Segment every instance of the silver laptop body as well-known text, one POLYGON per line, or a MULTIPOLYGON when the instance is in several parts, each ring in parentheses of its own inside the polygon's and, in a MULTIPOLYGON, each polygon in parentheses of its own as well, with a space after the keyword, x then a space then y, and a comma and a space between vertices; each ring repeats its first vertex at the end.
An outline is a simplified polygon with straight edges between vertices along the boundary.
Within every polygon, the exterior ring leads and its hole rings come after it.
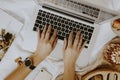
MULTIPOLYGON (((73 0, 39 0, 39 9, 41 10, 39 10, 37 15, 35 16, 38 17, 34 19, 37 20, 33 22, 35 22, 34 28, 36 29, 36 25, 40 26, 39 22, 40 22, 38 18, 40 13, 42 13, 43 16, 43 13, 53 15, 58 17, 62 17, 62 19, 70 20, 75 22, 76 24, 80 23, 87 25, 86 27, 89 26, 93 26, 90 28, 94 28, 93 32, 92 33, 91 38, 89 42, 89 44, 86 44, 86 48, 84 48, 84 49, 81 53, 78 60, 77 61, 77 66, 81 67, 80 68, 84 67, 88 65, 89 59, 91 55, 91 53, 93 50, 94 44, 96 43, 96 39, 100 29, 100 26, 99 25, 104 22, 113 18, 116 17, 117 14, 115 13, 111 13, 111 11, 109 10, 107 10, 103 8, 102 9, 98 7, 97 6, 92 4, 92 7, 90 3, 87 3, 83 1, 73 0), (38 19, 38 23, 37 21, 38 19)), ((59 61, 63 60, 62 51, 63 44, 63 40, 59 40, 57 45, 55 49, 49 57, 51 59, 55 59, 53 60, 59 61)))

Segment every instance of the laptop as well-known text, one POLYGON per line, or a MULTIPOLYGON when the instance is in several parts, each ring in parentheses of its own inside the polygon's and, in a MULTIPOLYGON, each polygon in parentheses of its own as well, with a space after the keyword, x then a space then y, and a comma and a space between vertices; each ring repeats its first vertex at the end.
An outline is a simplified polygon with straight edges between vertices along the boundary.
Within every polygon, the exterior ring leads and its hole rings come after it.
MULTIPOLYGON (((80 68, 87 66, 89 61, 90 55, 91 57, 91 53, 93 50, 94 44, 96 43, 96 39, 100 29, 100 24, 112 19, 113 18, 117 16, 117 14, 116 13, 112 13, 113 11, 99 7, 95 5, 88 3, 84 1, 76 0, 39 0, 39 9, 35 15, 35 16, 33 20, 34 25, 32 25, 30 29, 30 33, 35 33, 35 36, 31 35, 32 36, 31 41, 34 41, 33 46, 34 44, 34 47, 32 47, 28 49, 32 51, 35 46, 37 44, 37 39, 35 38, 37 33, 36 33, 38 26, 42 31, 44 27, 44 25, 49 25, 49 23, 52 27, 52 31, 53 33, 54 29, 58 29, 58 39, 59 37, 58 43, 56 47, 52 53, 48 58, 52 59, 56 61, 60 61, 63 60, 62 51, 63 43, 63 39, 66 37, 68 37, 70 32, 73 31, 75 36, 77 31, 81 31, 81 32, 83 36, 83 41, 87 41, 87 45, 86 43, 84 50, 81 53, 77 61, 77 66, 82 67, 80 68)), ((30 39, 26 41, 25 40, 23 48, 27 48, 26 47, 25 45, 29 46, 30 44, 28 43, 30 39)))

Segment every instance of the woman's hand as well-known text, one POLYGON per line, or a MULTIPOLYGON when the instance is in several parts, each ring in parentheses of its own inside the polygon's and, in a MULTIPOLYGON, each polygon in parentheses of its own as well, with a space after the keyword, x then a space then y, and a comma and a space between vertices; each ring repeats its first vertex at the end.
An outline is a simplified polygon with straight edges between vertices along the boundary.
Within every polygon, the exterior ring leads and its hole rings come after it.
POLYGON ((85 43, 85 41, 82 45, 82 37, 80 33, 81 32, 77 32, 75 39, 73 39, 73 32, 71 32, 67 41, 67 39, 64 40, 63 54, 64 60, 64 73, 63 80, 75 80, 75 65, 76 61, 79 56, 80 53, 84 47, 85 43))
POLYGON ((80 32, 77 32, 76 37, 75 37, 75 40, 73 40, 73 32, 70 33, 68 40, 67 39, 64 39, 63 56, 64 56, 64 63, 65 63, 65 65, 68 65, 69 64, 70 65, 71 64, 71 65, 75 65, 76 61, 79 56, 80 52, 82 51, 86 42, 85 42, 82 44, 82 36, 81 35, 80 32), (73 42, 74 41, 74 42, 73 42))
MULTIPOLYGON (((42 62, 51 52, 55 47, 55 46, 57 42, 57 36, 56 38, 57 34, 57 30, 54 30, 54 32, 52 36, 50 37, 51 30, 51 26, 49 26, 47 30, 47 27, 45 27, 42 33, 38 30, 38 43, 37 48, 35 53, 30 56, 30 57, 32 61, 32 65, 36 66, 42 62)), ((17 67, 19 68, 17 68, 9 75, 4 79, 7 80, 24 80, 28 74, 33 70, 29 69, 31 66, 28 66, 28 68, 25 64, 25 62, 24 62, 19 66, 17 67)))
POLYGON ((52 36, 50 36, 51 31, 51 27, 50 25, 47 29, 46 25, 45 27, 42 33, 41 33, 39 29, 38 30, 38 43, 37 48, 35 54, 36 55, 38 56, 43 60, 50 54, 55 47, 58 39, 57 38, 57 30, 54 30, 54 32, 52 36))

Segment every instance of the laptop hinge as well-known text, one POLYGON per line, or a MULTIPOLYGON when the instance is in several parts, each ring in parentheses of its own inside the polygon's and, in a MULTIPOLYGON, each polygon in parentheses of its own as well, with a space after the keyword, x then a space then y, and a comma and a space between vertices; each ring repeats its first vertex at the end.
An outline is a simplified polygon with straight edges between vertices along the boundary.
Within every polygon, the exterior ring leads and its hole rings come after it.
POLYGON ((95 20, 93 19, 88 18, 81 15, 76 14, 71 12, 60 9, 56 7, 51 6, 46 4, 45 3, 42 7, 46 9, 54 11, 68 16, 81 20, 89 23, 94 24, 95 22, 95 20))

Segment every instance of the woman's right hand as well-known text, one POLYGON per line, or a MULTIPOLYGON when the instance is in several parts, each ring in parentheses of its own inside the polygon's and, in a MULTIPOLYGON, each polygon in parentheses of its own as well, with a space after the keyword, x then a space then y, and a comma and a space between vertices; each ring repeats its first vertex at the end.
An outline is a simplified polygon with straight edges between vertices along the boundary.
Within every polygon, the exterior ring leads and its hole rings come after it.
POLYGON ((65 65, 68 65, 69 64, 69 65, 75 65, 77 58, 79 57, 80 53, 83 49, 85 45, 86 41, 82 44, 82 35, 80 34, 80 32, 77 32, 76 37, 75 37, 75 40, 73 39, 73 32, 70 33, 68 40, 66 38, 64 39, 63 56, 64 57, 64 63, 65 63, 65 65), (73 42, 74 41, 74 42, 73 42))

